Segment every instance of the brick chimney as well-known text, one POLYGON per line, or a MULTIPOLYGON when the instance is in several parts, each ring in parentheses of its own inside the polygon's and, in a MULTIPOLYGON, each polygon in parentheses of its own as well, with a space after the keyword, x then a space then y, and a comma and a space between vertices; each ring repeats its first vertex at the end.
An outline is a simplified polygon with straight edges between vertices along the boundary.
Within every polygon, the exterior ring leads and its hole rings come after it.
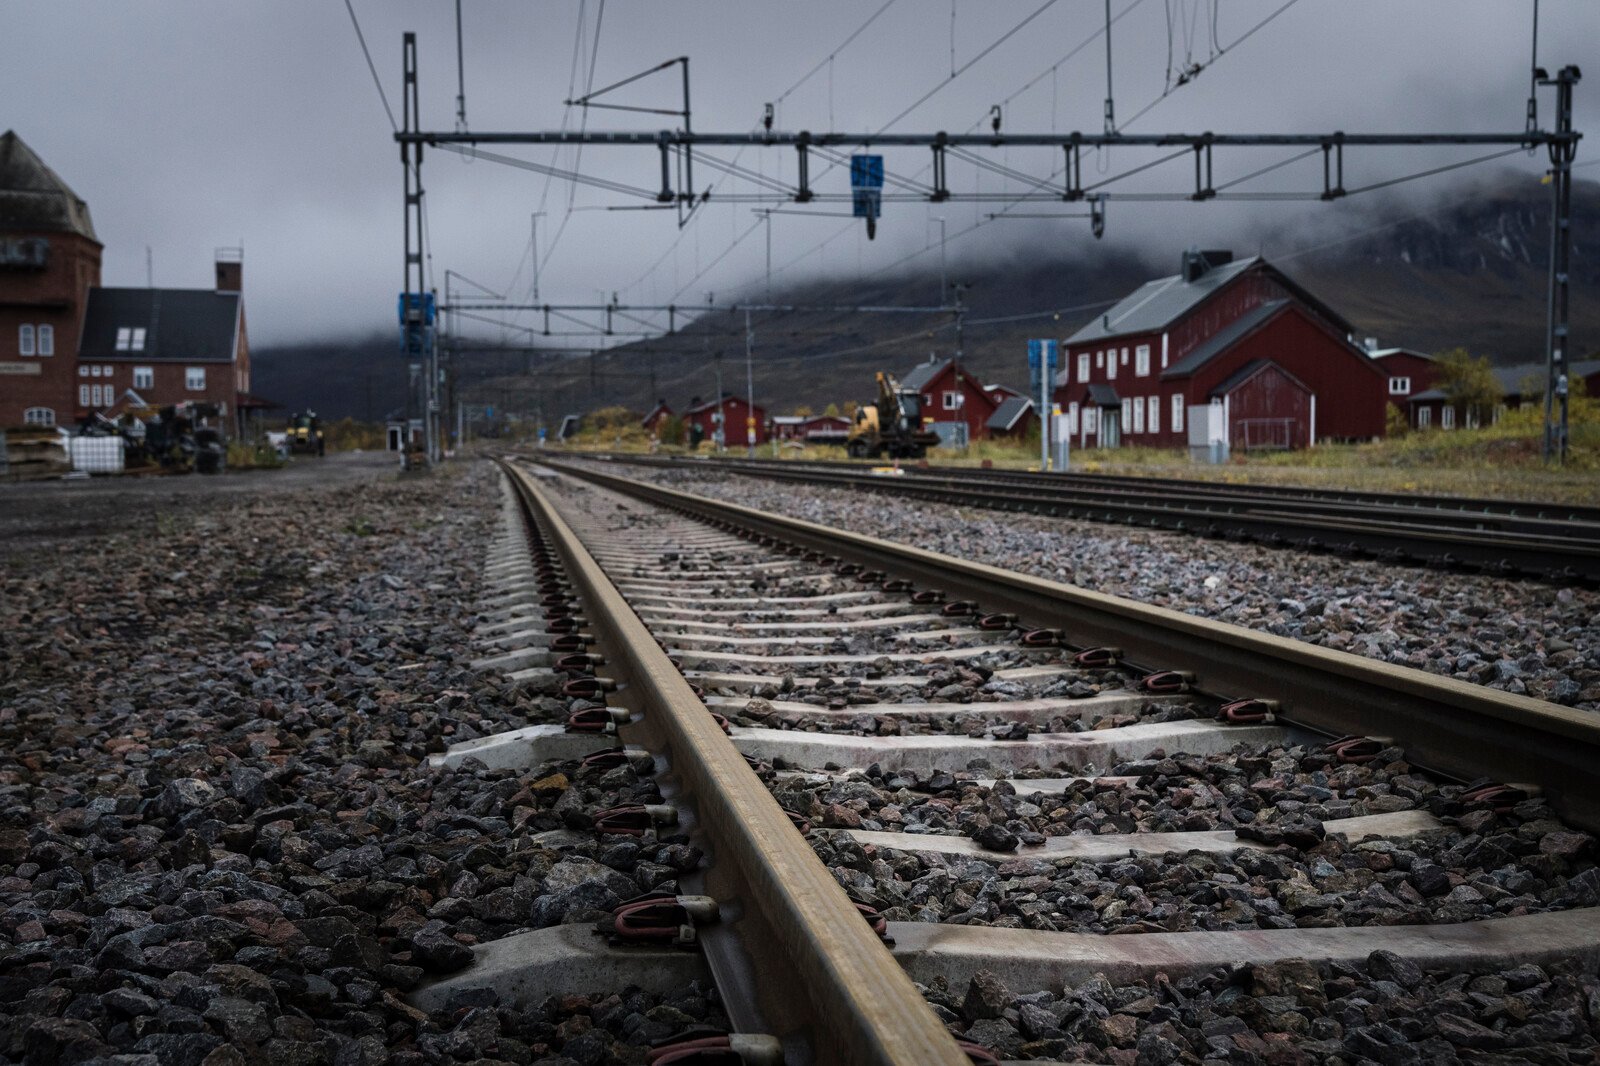
POLYGON ((215 260, 216 292, 221 293, 242 293, 242 262, 243 252, 242 247, 217 248, 215 260))

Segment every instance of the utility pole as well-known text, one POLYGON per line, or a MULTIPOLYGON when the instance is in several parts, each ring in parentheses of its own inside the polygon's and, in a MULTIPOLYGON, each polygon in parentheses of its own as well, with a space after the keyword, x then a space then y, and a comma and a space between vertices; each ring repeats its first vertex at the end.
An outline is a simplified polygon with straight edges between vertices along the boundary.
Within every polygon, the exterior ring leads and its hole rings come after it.
POLYGON ((746 419, 747 457, 755 458, 756 428, 753 382, 753 348, 754 334, 751 322, 751 312, 747 309, 745 313, 745 343, 747 378, 747 415, 746 419))
POLYGON ((533 212, 531 216, 532 224, 531 243, 532 251, 531 255, 532 265, 532 300, 537 303, 539 299, 539 271, 540 267, 539 252, 537 241, 537 226, 538 218, 544 215, 544 212, 533 212))
MULTIPOLYGON (((1568 445, 1568 419, 1569 285, 1571 238, 1571 169, 1576 147, 1574 139, 1548 141, 1553 193, 1547 324, 1547 381, 1544 410, 1545 435, 1544 456, 1547 462, 1553 459, 1559 464, 1566 460, 1568 445)), ((1552 79, 1536 69, 1541 84, 1555 86, 1557 93, 1555 135, 1571 134, 1573 87, 1581 76, 1578 66, 1568 65, 1552 79)))
POLYGON ((940 243, 940 273, 941 277, 940 292, 938 302, 939 306, 944 306, 948 298, 948 287, 946 263, 946 220, 942 215, 933 219, 939 226, 941 232, 940 243))

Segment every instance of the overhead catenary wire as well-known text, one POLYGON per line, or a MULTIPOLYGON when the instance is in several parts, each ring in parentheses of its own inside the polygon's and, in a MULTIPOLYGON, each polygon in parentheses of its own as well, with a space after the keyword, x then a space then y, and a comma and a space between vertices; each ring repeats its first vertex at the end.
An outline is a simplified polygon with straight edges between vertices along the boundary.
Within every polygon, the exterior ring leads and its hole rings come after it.
POLYGON ((392 128, 398 132, 399 127, 372 58, 358 19, 353 7, 352 0, 345 0, 345 4, 362 51, 392 128))

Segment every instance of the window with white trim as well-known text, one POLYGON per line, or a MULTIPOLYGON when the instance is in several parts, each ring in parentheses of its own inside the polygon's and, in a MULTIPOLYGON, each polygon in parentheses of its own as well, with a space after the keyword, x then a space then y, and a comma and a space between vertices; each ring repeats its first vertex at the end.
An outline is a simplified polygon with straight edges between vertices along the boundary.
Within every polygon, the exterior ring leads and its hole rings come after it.
POLYGON ((105 405, 103 389, 101 385, 93 385, 91 388, 91 405, 97 408, 105 405))
POLYGON ((132 331, 130 350, 135 351, 141 351, 145 349, 146 329, 141 327, 134 327, 132 331))
POLYGON ((154 387, 154 378, 153 367, 147 366, 136 366, 133 370, 133 388, 138 389, 149 389, 154 387))
POLYGON ((1392 395, 1407 395, 1411 390, 1411 379, 1407 376, 1398 376, 1389 378, 1388 385, 1388 392, 1392 395))
POLYGON ((1455 409, 1451 406, 1447 405, 1442 408, 1441 417, 1441 428, 1448 430, 1455 428, 1455 409))
POLYGON ((18 331, 18 351, 20 356, 34 356, 36 352, 36 340, 35 327, 31 324, 20 324, 18 331))
POLYGON ((188 367, 185 371, 185 386, 188 391, 203 391, 206 387, 206 370, 202 367, 188 367))
POLYGON ((102 365, 92 365, 90 369, 90 377, 98 378, 102 376, 102 365))
POLYGON ((1181 433, 1184 428, 1184 418, 1185 414, 1184 397, 1180 392, 1171 396, 1171 424, 1173 433, 1181 433))
POLYGON ((1114 380, 1117 375, 1117 365, 1116 354, 1113 349, 1112 351, 1108 351, 1105 366, 1107 380, 1114 380))
POLYGON ((1143 433, 1145 426, 1145 405, 1142 399, 1136 397, 1131 400, 1132 432, 1137 433, 1143 433))
POLYGON ((1138 345, 1135 351, 1135 375, 1140 377, 1147 376, 1150 372, 1150 345, 1138 345))
POLYGON ((1148 430, 1152 433, 1160 433, 1160 406, 1159 397, 1153 395, 1147 398, 1148 418, 1148 430))
POLYGON ((1418 428, 1425 429, 1431 427, 1432 417, 1432 412, 1431 408, 1424 406, 1417 409, 1417 422, 1418 428))
POLYGON ((1099 420, 1099 409, 1093 405, 1084 407, 1083 414, 1083 432, 1086 434, 1093 434, 1097 432, 1099 420))
POLYGON ((1069 434, 1075 434, 1078 430, 1079 406, 1077 402, 1071 402, 1068 406, 1067 414, 1068 430, 1069 434))
POLYGON ((54 326, 49 324, 40 324, 37 328, 37 348, 39 357, 51 357, 55 354, 54 349, 54 326))
POLYGON ((114 365, 104 365, 102 368, 102 376, 109 379, 114 376, 114 372, 115 368, 114 365))
POLYGON ((1120 355, 1120 361, 1121 365, 1126 366, 1129 360, 1129 349, 1126 347, 1122 347, 1120 355))
POLYGON ((114 348, 117 351, 128 351, 130 348, 132 331, 131 327, 121 327, 117 330, 114 348))
POLYGON ((959 410, 962 406, 962 394, 957 391, 944 391, 942 394, 942 405, 944 410, 949 411, 959 410))
POLYGON ((1131 427, 1131 422, 1129 406, 1129 400, 1125 398, 1121 400, 1120 411, 1120 427, 1123 432, 1129 432, 1131 427))
POLYGON ((50 427, 56 425, 56 417, 53 409, 45 407, 32 407, 24 411, 23 420, 26 425, 30 425, 50 427))
POLYGON ((90 367, 85 364, 80 364, 78 368, 78 376, 83 377, 88 377, 90 372, 90 367))
POLYGON ((78 402, 80 407, 88 407, 90 403, 90 386, 86 385, 80 385, 78 391, 78 402))
POLYGON ((1097 350, 1095 353, 1095 367, 1098 369, 1104 365, 1104 350, 1097 350))
POLYGON ((1090 356, 1088 352, 1083 352, 1078 355, 1078 378, 1081 383, 1087 383, 1090 379, 1090 356))

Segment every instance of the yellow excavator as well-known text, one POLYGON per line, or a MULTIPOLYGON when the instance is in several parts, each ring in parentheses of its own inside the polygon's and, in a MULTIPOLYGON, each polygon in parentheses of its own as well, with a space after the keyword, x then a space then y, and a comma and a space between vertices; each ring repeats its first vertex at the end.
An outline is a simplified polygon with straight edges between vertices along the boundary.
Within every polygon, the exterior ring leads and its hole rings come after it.
POLYGON ((928 448, 937 445, 940 440, 939 435, 922 427, 920 397, 915 390, 903 389, 892 374, 881 371, 876 374, 878 397, 875 402, 859 406, 845 446, 851 458, 902 458, 917 459, 925 457, 928 448))
POLYGON ((314 411, 308 410, 306 412, 293 414, 288 421, 286 439, 290 453, 323 456, 325 448, 324 436, 320 421, 314 411))

